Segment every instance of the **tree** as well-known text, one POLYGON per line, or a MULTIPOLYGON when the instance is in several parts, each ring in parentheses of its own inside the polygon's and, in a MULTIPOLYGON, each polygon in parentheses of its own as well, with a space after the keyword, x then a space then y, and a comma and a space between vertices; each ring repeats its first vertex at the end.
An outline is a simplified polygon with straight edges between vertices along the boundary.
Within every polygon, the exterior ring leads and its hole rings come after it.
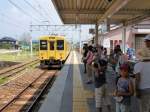
POLYGON ((30 45, 30 41, 32 37, 31 37, 30 33, 24 33, 20 36, 19 41, 20 46, 22 46, 22 48, 29 48, 30 45))
POLYGON ((30 44, 30 41, 32 37, 30 34, 31 33, 23 33, 20 37, 19 41, 22 42, 27 43, 25 44, 30 44))

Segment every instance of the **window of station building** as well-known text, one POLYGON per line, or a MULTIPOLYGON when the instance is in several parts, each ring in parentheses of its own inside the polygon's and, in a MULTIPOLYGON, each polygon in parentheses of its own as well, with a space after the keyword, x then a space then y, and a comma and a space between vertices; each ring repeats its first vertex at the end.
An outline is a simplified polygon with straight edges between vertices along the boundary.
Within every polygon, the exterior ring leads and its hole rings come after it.
POLYGON ((64 50, 64 40, 57 40, 57 50, 64 50))
POLYGON ((54 44, 55 42, 54 41, 50 41, 50 50, 54 50, 54 44))
POLYGON ((40 40, 40 50, 47 50, 47 41, 45 40, 40 40))

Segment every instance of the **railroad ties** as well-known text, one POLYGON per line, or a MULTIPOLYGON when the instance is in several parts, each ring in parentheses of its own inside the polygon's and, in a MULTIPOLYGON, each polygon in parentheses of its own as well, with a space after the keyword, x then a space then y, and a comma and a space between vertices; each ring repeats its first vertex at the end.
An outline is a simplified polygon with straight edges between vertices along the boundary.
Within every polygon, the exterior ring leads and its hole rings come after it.
MULTIPOLYGON (((11 112, 17 112, 24 111, 28 112, 41 94, 46 86, 50 83, 53 83, 54 78, 57 71, 58 70, 50 70, 52 71, 37 69, 39 68, 35 68, 29 71, 28 71, 20 76, 15 78, 4 84, 0 86, 0 94, 1 92, 0 99, 0 112, 10 112, 11 109, 11 112)), ((8 74, 7 72, 11 72, 9 70, 5 70, 8 71, 1 74, 4 75, 5 73, 8 74)), ((16 71, 17 71, 17 66, 16 68, 11 68, 16 71)), ((19 68, 20 69, 21 69, 20 65, 19 68)), ((28 64, 30 65, 29 62, 28 64)), ((13 71, 12 73, 14 74, 13 71)))

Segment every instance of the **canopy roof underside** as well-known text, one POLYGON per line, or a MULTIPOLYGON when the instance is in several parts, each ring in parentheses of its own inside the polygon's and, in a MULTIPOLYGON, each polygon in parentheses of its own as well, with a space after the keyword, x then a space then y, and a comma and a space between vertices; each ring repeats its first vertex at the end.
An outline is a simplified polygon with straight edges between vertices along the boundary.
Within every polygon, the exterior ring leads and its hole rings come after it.
POLYGON ((127 25, 132 24, 139 22, 139 21, 147 18, 150 17, 150 1, 148 0, 52 0, 53 3, 61 19, 64 24, 94 24, 103 22, 106 18, 110 18, 109 20, 110 24, 118 24, 123 23, 127 25))

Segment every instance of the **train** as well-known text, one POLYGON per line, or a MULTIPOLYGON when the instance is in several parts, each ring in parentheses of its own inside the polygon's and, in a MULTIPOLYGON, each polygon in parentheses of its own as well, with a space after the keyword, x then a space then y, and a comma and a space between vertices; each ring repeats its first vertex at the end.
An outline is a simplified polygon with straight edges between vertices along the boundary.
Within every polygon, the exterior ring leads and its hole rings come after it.
POLYGON ((64 36, 58 36, 50 35, 46 35, 48 36, 43 36, 39 37, 39 51, 40 67, 43 68, 46 64, 49 67, 57 66, 57 67, 61 68, 65 61, 69 55, 71 49, 70 44, 65 38, 64 36))

